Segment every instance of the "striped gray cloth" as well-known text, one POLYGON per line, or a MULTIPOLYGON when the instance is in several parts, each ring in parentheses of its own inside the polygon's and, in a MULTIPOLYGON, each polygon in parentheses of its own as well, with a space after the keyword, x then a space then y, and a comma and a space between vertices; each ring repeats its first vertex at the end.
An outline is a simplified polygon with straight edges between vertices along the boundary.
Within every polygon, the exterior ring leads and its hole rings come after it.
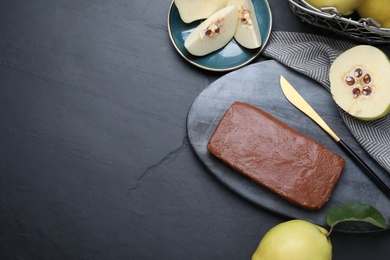
MULTIPOLYGON (((285 32, 277 31, 272 33, 266 46, 263 51, 264 56, 274 59, 291 68, 317 81, 330 92, 330 85, 328 73, 331 64, 341 53, 356 45, 350 42, 338 40, 316 35, 293 32, 285 32)), ((352 134, 367 152, 383 167, 390 173, 390 114, 380 119, 372 121, 362 121, 351 116, 339 109, 343 119, 352 134)))

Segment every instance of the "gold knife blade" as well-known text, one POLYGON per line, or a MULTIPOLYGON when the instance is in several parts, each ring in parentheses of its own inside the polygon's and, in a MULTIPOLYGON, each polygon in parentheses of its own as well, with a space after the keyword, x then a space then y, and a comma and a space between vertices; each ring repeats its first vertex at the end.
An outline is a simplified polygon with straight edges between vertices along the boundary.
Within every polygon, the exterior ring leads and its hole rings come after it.
POLYGON ((296 90, 281 74, 280 79, 280 84, 283 92, 287 99, 296 107, 301 111, 304 113, 317 123, 323 129, 338 143, 340 139, 327 124, 318 114, 296 90))

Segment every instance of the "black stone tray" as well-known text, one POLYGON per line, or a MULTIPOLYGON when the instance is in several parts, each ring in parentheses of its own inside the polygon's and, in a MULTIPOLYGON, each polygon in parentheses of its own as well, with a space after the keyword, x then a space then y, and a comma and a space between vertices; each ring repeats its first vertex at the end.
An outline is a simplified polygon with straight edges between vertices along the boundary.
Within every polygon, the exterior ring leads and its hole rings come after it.
MULTIPOLYGON (((305 98, 336 133, 341 138, 358 154, 363 158, 386 183, 390 183, 390 175, 368 155, 353 137, 345 125, 329 92, 316 82, 298 73, 275 61, 271 60, 254 64, 230 73, 223 76, 201 92, 192 105, 188 113, 187 124, 188 137, 193 149, 202 162, 217 179, 233 191, 259 206, 286 217, 303 219, 322 226, 326 227, 326 213, 333 207, 356 201, 374 206, 385 216, 387 223, 390 223, 390 199, 375 186, 371 181, 322 129, 287 101, 282 92, 279 83, 280 74, 284 76, 301 94, 305 98), (221 117, 234 101, 242 101, 258 107, 291 126, 301 133, 319 142, 330 150, 346 159, 346 165, 340 180, 336 186, 330 199, 323 208, 317 211, 311 211, 303 209, 287 201, 232 169, 207 151, 206 145, 221 117)), ((379 231, 376 227, 355 222, 337 226, 335 230, 349 232, 374 232, 379 231)))

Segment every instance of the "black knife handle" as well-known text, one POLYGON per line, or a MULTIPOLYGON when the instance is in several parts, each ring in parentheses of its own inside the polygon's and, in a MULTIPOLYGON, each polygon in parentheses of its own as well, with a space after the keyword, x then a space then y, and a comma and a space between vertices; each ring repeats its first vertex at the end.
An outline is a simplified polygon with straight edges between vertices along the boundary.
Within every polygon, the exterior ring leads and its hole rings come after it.
POLYGON ((349 154, 351 158, 355 161, 374 182, 389 198, 390 196, 390 189, 375 173, 355 152, 342 140, 340 139, 337 143, 343 150, 349 154))

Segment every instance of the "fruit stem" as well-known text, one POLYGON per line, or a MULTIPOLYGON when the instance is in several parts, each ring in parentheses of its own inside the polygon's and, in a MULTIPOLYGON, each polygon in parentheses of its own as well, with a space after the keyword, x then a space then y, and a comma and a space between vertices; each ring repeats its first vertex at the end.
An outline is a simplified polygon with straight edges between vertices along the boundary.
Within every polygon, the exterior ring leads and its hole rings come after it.
POLYGON ((332 226, 331 226, 329 231, 327 235, 325 236, 328 238, 329 238, 331 233, 332 233, 334 225, 332 226))

